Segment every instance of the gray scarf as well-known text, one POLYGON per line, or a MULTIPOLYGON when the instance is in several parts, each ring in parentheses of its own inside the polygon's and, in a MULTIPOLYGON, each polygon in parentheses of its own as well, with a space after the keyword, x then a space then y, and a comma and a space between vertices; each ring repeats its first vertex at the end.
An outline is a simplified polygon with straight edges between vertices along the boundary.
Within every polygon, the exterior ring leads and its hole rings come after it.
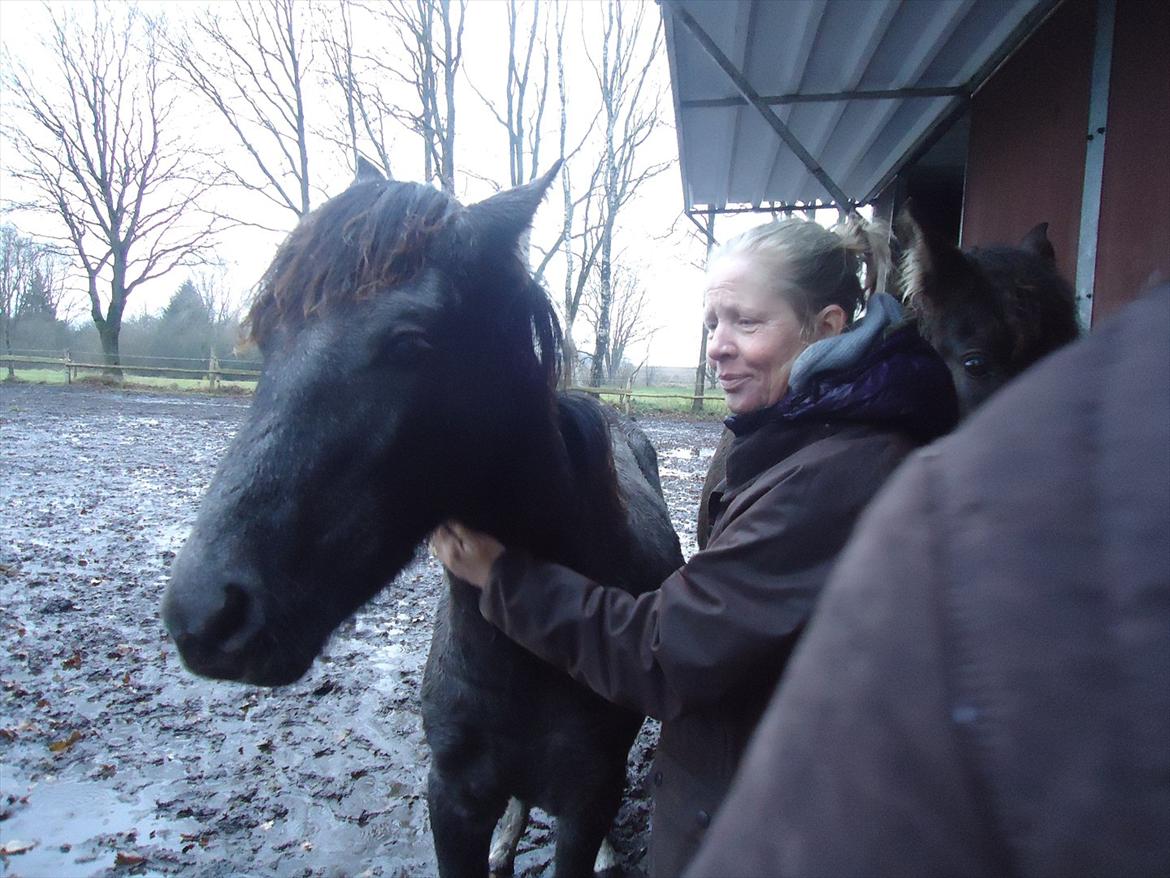
POLYGON ((818 340, 805 349, 794 362, 789 379, 789 388, 798 393, 803 392, 814 378, 823 373, 848 367, 857 361, 866 350, 887 330, 903 321, 902 306, 888 293, 875 292, 868 298, 865 316, 839 335, 818 340))

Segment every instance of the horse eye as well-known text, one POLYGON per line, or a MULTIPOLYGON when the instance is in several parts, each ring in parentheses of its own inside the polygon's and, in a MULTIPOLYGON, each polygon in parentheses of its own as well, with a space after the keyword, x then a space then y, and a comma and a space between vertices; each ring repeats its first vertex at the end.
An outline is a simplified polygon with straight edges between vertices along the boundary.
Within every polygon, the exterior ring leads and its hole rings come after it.
POLYGON ((989 371, 989 365, 986 357, 983 353, 975 352, 965 354, 962 360, 963 367, 967 374, 977 378, 985 377, 989 371))
POLYGON ((414 331, 398 332, 390 337, 383 348, 384 355, 394 362, 398 363, 409 364, 414 360, 429 353, 433 348, 429 341, 421 332, 414 331))

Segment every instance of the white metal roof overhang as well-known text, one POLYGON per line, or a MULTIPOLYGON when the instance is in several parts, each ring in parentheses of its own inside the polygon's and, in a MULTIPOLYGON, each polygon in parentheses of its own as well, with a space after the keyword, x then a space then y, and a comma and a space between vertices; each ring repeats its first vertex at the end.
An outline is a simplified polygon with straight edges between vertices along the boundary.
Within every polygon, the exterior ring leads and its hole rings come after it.
POLYGON ((685 205, 688 214, 744 210, 785 210, 819 204, 854 206, 871 202, 906 163, 923 154, 965 111, 972 95, 1056 6, 1060 0, 659 0, 664 13, 685 205))

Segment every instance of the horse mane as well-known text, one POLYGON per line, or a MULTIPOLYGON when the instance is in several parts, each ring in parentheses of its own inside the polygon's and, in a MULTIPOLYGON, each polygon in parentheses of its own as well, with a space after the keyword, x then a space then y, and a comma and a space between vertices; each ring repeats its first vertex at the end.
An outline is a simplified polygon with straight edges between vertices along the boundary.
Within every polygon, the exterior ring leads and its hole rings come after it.
POLYGON ((595 530, 612 532, 614 523, 626 521, 626 511, 618 490, 618 478, 613 455, 612 442, 621 441, 621 437, 611 436, 611 429, 601 405, 588 395, 577 392, 556 394, 557 417, 571 472, 579 497, 579 508, 591 518, 595 517, 608 525, 595 530))

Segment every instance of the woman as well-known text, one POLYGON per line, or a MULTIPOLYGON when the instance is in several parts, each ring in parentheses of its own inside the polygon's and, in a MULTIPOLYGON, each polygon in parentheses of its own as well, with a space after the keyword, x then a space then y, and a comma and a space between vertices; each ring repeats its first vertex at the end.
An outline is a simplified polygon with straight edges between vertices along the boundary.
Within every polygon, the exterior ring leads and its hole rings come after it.
POLYGON ((694 853, 733 776, 746 743, 859 513, 900 461, 917 445, 950 430, 957 417, 957 404, 947 368, 910 325, 902 323, 899 305, 886 294, 871 295, 865 318, 850 326, 864 296, 857 275, 868 237, 856 224, 840 234, 803 220, 787 220, 756 228, 729 242, 711 264, 705 297, 708 355, 725 393, 734 439, 725 479, 710 499, 714 524, 709 543, 657 589, 637 597, 512 549, 452 522, 434 535, 435 552, 452 573, 483 589, 479 607, 485 617, 513 639, 606 698, 661 719, 662 730, 651 778, 655 804, 651 837, 651 874, 677 876, 694 853))

